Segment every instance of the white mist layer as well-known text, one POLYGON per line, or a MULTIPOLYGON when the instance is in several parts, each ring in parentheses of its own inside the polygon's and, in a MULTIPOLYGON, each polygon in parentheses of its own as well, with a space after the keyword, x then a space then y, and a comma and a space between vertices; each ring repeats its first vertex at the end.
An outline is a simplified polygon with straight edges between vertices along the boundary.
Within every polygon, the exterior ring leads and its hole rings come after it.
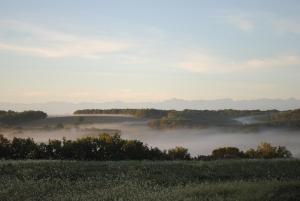
MULTIPOLYGON (((295 157, 300 157, 300 131, 291 131, 279 129, 264 130, 259 132, 231 132, 222 130, 217 128, 203 129, 181 129, 161 130, 148 128, 146 121, 125 117, 123 121, 118 115, 117 120, 119 122, 115 123, 108 119, 104 120, 102 118, 99 124, 91 120, 89 124, 82 124, 75 126, 69 118, 68 121, 67 128, 61 129, 52 129, 48 130, 42 129, 30 129, 25 127, 20 131, 13 130, 9 131, 0 131, 1 133, 10 138, 14 136, 19 137, 30 137, 39 142, 46 142, 50 139, 61 139, 65 137, 68 139, 74 140, 81 137, 90 136, 96 136, 105 131, 107 130, 99 130, 100 129, 108 129, 107 132, 114 133, 116 129, 121 131, 121 137, 125 139, 137 139, 153 147, 158 147, 161 149, 168 149, 177 146, 182 146, 188 148, 190 153, 194 156, 199 155, 205 155, 210 154, 213 149, 226 146, 234 146, 244 150, 251 148, 256 148, 261 142, 268 142, 277 145, 285 146, 292 152, 295 157)), ((52 119, 51 119, 47 123, 58 123, 52 119)), ((74 116, 69 117, 74 119, 74 116)))

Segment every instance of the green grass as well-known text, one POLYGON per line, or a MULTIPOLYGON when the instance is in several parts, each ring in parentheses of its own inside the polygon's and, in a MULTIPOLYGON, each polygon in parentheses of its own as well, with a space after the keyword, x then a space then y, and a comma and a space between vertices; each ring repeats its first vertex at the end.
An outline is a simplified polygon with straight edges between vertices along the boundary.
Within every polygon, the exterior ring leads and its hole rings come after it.
POLYGON ((112 200, 116 201, 135 200, 139 201, 148 200, 170 200, 174 201, 185 200, 212 200, 219 201, 223 200, 234 201, 295 201, 300 200, 300 160, 223 160, 207 162, 195 161, 164 161, 160 162, 140 161, 100 162, 72 161, 0 161, 0 201, 20 200, 24 201, 35 200, 51 201, 72 200, 112 200))

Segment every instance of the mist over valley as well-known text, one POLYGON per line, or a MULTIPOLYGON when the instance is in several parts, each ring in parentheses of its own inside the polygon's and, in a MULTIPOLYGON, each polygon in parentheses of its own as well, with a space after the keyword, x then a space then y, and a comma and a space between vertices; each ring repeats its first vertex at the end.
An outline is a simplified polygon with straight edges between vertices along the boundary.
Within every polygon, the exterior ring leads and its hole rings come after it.
MULTIPOLYGON (((80 115, 51 115, 47 118, 23 123, 13 127, 0 129, 0 133, 11 139, 14 137, 24 138, 29 137, 38 142, 43 142, 47 143, 49 139, 61 139, 64 137, 70 140, 75 140, 79 138, 90 136, 96 137, 102 133, 114 134, 119 133, 123 139, 139 140, 147 144, 152 147, 156 147, 167 150, 172 147, 181 146, 186 147, 193 156, 210 154, 212 150, 218 147, 237 147, 242 150, 246 150, 250 148, 255 148, 259 143, 266 142, 276 145, 286 146, 292 153, 296 157, 300 157, 300 134, 299 130, 294 129, 274 128, 246 129, 231 127, 210 126, 205 128, 174 128, 162 129, 149 127, 150 120, 146 118, 139 118, 133 115, 109 114, 90 114, 84 115, 80 115)), ((237 119, 241 124, 250 125, 259 121, 253 116, 242 117, 237 119)))

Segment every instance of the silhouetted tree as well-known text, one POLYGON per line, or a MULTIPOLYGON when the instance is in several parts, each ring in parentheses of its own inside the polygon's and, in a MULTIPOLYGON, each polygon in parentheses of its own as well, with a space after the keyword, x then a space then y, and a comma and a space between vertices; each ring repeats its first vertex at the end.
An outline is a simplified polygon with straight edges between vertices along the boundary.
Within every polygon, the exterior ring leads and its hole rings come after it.
POLYGON ((10 157, 11 145, 9 140, 5 138, 1 133, 0 136, 0 159, 2 158, 6 159, 10 157))
MULTIPOLYGON (((100 135, 97 137, 88 137, 80 138, 74 141, 63 138, 63 140, 49 140, 48 143, 35 143, 33 139, 29 138, 18 138, 14 137, 11 141, 0 134, 0 159, 46 159, 89 160, 142 160, 146 159, 151 160, 189 160, 191 157, 187 149, 183 147, 176 147, 167 151, 162 151, 156 147, 150 148, 142 142, 137 140, 130 140, 122 139, 119 134, 110 135, 105 133, 100 135)), ((244 153, 237 148, 233 147, 227 147, 216 149, 213 151, 211 156, 200 156, 193 159, 206 160, 229 158, 289 158, 293 156, 291 154, 286 148, 282 146, 275 147, 267 143, 263 143, 256 148, 256 150, 250 149, 244 153)))
POLYGON ((35 150, 37 147, 37 143, 36 145, 32 138, 25 138, 27 139, 18 138, 14 137, 11 143, 11 150, 12 158, 15 159, 21 159, 30 158, 32 154, 31 152, 35 150))

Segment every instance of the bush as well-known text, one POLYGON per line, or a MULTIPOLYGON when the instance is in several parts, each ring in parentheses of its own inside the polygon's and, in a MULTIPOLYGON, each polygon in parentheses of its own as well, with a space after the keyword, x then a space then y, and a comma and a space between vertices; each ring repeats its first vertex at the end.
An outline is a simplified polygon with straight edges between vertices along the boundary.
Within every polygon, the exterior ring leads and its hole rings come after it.
POLYGON ((243 154, 238 148, 234 147, 222 147, 224 148, 219 148, 212 151, 212 157, 217 159, 226 158, 240 158, 244 155, 243 154))
POLYGON ((272 158, 288 158, 292 157, 292 155, 290 151, 285 148, 287 147, 281 146, 273 146, 269 143, 261 143, 257 148, 256 150, 252 149, 250 149, 244 153, 247 158, 267 158, 265 159, 272 158))

